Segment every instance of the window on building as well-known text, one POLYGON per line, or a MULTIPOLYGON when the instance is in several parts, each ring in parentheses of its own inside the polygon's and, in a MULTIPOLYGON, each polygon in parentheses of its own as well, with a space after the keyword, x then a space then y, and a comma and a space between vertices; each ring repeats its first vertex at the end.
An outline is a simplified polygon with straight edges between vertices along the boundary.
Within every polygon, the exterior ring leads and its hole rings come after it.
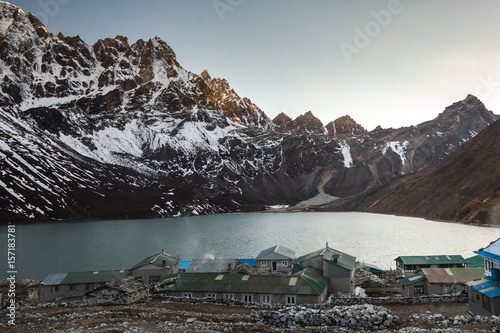
POLYGON ((205 293, 205 297, 208 298, 212 298, 216 299, 216 293, 212 293, 208 292, 209 293, 205 293))
POLYGON ((260 303, 263 304, 269 304, 270 306, 271 302, 271 295, 260 295, 260 303))
POLYGON ((267 267, 268 266, 268 262, 266 261, 261 261, 261 267, 267 267))
POLYGON ((287 267, 288 266, 288 262, 286 261, 282 261, 281 264, 282 266, 287 267))
POLYGON ((424 294, 424 286, 414 286, 414 294, 424 294))
POLYGON ((296 296, 286 296, 285 299, 285 304, 288 305, 295 305, 296 303, 296 296))
POLYGON ((232 293, 224 293, 223 295, 223 299, 232 300, 236 299, 235 298, 235 295, 232 293))
POLYGON ((92 290, 94 286, 93 283, 90 283, 85 285, 85 289, 86 291, 91 290, 92 290))
POLYGON ((161 276, 150 276, 149 279, 149 283, 150 285, 154 285, 158 283, 160 280, 161 276))
POLYGON ((441 288, 441 293, 443 294, 447 294, 451 293, 451 286, 449 285, 442 285, 441 288))
POLYGON ((192 298, 192 293, 188 292, 184 292, 183 294, 182 292, 182 297, 188 298, 192 298))
POLYGON ((51 288, 51 292, 57 292, 55 293, 59 292, 59 286, 52 286, 51 288))
POLYGON ((76 291, 78 290, 78 286, 77 284, 73 284, 68 286, 68 291, 76 291))
POLYGON ((242 299, 243 302, 246 303, 252 303, 253 301, 253 295, 251 294, 243 294, 242 299))

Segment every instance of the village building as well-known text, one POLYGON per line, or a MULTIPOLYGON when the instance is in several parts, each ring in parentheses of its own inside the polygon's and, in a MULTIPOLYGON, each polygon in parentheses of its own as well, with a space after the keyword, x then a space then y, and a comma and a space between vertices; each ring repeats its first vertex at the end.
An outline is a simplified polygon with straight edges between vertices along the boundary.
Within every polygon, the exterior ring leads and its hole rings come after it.
POLYGON ((351 294, 355 288, 354 275, 357 263, 356 262, 356 257, 347 254, 331 248, 329 248, 328 245, 324 248, 297 258, 293 262, 293 272, 301 271, 305 268, 310 267, 315 268, 319 271, 321 271, 323 276, 328 278, 328 292, 330 293, 339 292, 351 294))
POLYGON ((129 276, 129 277, 115 281, 111 283, 104 284, 92 290, 85 293, 83 300, 84 304, 92 305, 113 304, 131 304, 140 301, 145 301, 149 300, 149 284, 129 276))
POLYGON ((163 276, 179 273, 179 265, 180 257, 176 256, 173 256, 162 251, 159 253, 146 258, 131 268, 131 275, 138 278, 152 286, 159 282, 163 276))
POLYGON ((262 251, 256 258, 256 264, 257 268, 261 271, 269 271, 288 272, 292 272, 292 263, 295 257, 295 251, 280 245, 277 245, 262 251))
POLYGON ((484 273, 484 268, 422 268, 417 274, 400 280, 401 284, 401 295, 404 297, 413 297, 435 295, 446 295, 464 292, 467 292, 467 283, 473 281, 482 277, 484 273))
POLYGON ((464 258, 460 255, 431 255, 427 256, 401 256, 395 259, 396 263, 396 269, 398 273, 402 274, 411 273, 415 273, 419 271, 424 268, 462 268, 466 267, 466 262, 464 258))
POLYGON ((196 273, 184 274, 171 290, 173 295, 184 297, 191 297, 238 300, 245 303, 278 304, 290 305, 303 304, 324 303, 328 295, 328 285, 329 279, 322 274, 322 271, 314 268, 307 268, 290 276, 284 275, 260 274, 262 275, 196 273))
POLYGON ((484 268, 484 259, 483 257, 479 255, 476 255, 466 259, 466 267, 471 268, 484 268))
POLYGON ((208 259, 192 260, 185 272, 186 274, 195 273, 228 273, 234 270, 240 264, 239 260, 235 259, 217 259, 208 259))
POLYGON ((469 288, 469 310, 476 315, 500 315, 500 239, 498 239, 485 248, 474 252, 482 257, 484 261, 484 277, 479 280, 470 282, 467 284, 469 288))
POLYGON ((77 297, 83 296, 86 292, 104 284, 124 278, 130 275, 130 270, 112 270, 110 271, 94 271, 84 272, 56 273, 48 274, 39 286, 39 300, 42 302, 52 301, 60 298, 77 297))

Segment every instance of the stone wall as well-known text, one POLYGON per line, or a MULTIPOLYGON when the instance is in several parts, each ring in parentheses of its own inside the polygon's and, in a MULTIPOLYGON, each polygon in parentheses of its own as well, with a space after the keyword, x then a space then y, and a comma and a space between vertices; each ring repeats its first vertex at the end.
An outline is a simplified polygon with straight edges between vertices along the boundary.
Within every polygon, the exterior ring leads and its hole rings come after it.
MULTIPOLYGON (((330 298, 327 303, 319 304, 304 304, 303 306, 314 309, 322 309, 340 305, 360 305, 364 304, 379 305, 385 305, 394 304, 401 305, 418 304, 441 303, 468 303, 468 297, 460 295, 461 296, 427 296, 408 298, 398 297, 400 298, 356 298, 342 297, 330 298)), ((264 306, 275 309, 285 308, 286 306, 281 304, 267 305, 257 303, 250 303, 250 304, 235 300, 201 298, 186 298, 162 294, 156 294, 152 297, 157 298, 168 299, 174 301, 183 301, 191 303, 206 303, 244 305, 255 307, 262 307, 264 306)))

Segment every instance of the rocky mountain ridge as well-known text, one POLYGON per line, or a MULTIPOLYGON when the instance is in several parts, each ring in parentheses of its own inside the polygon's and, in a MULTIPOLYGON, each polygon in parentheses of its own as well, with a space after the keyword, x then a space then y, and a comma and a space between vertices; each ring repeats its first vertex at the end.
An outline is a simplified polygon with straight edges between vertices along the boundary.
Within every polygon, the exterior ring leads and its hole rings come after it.
POLYGON ((2 221, 30 222, 74 219, 143 218, 265 209, 269 205, 293 205, 321 194, 324 201, 314 201, 315 205, 336 209, 390 183, 395 179, 414 172, 429 164, 443 159, 498 118, 473 96, 450 106, 434 120, 408 128, 367 131, 347 115, 325 125, 310 112, 293 119, 283 114, 272 120, 247 98, 241 98, 224 79, 214 79, 205 71, 199 75, 187 71, 178 63, 174 51, 158 37, 132 44, 123 36, 101 40, 89 46, 79 38, 52 34, 32 15, 9 3, 0 2, 0 62, 1 78, 0 101, 0 200, 2 221))
POLYGON ((498 167, 500 160, 500 121, 496 121, 470 140, 451 153, 449 157, 441 162, 429 165, 415 173, 397 181, 368 197, 362 204, 362 210, 372 212, 382 212, 391 214, 415 216, 436 220, 457 221, 467 223, 487 223, 493 225, 500 225, 500 171, 498 167))

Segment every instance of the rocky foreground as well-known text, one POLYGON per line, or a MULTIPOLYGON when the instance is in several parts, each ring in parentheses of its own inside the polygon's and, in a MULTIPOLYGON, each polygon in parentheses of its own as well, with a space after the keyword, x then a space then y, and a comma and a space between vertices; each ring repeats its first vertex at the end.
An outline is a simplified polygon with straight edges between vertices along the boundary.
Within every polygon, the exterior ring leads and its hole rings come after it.
POLYGON ((500 317, 491 317, 471 316, 465 303, 434 304, 390 305, 386 307, 369 305, 338 306, 321 309, 299 306, 276 309, 264 308, 259 305, 246 305, 194 300, 185 300, 174 298, 162 298, 139 304, 120 306, 87 306, 69 302, 42 304, 35 307, 26 307, 17 311, 16 326, 7 326, 5 310, 0 320, 0 332, 152 332, 325 332, 350 332, 369 331, 392 332, 496 332, 500 324, 500 317))

